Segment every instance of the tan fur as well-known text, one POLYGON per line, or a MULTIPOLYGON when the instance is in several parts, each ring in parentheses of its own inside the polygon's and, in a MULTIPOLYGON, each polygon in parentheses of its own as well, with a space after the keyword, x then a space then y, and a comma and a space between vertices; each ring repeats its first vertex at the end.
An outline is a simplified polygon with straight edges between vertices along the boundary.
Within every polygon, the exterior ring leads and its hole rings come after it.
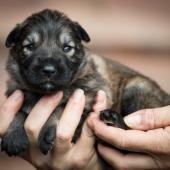
MULTIPOLYGON (((122 103, 125 91, 132 90, 132 89, 137 90, 147 98, 147 96, 149 96, 147 100, 145 102, 142 97, 137 94, 139 101, 140 108, 149 107, 154 107, 162 105, 162 106, 166 104, 164 103, 169 103, 169 95, 166 94, 155 82, 133 70, 132 70, 125 66, 119 63, 107 59, 92 53, 87 50, 86 54, 88 58, 87 60, 88 62, 84 68, 83 69, 80 75, 80 79, 90 74, 97 74, 94 72, 97 72, 101 77, 103 83, 102 86, 102 90, 106 91, 107 99, 107 106, 108 108, 112 108, 114 111, 121 112, 122 108, 122 103), (167 102, 163 102, 163 101, 164 96, 165 97, 167 102), (153 101, 149 101, 149 98, 153 99, 153 101), (141 98, 142 102, 140 104, 140 100, 141 98), (94 68, 92 68, 92 65, 94 65, 94 68)), ((94 95, 88 92, 87 95, 87 104, 88 106, 91 102, 94 95)), ((92 88, 96 85, 96 80, 92 80, 86 82, 88 86, 92 88)), ((134 92, 137 93, 139 92, 134 92)))

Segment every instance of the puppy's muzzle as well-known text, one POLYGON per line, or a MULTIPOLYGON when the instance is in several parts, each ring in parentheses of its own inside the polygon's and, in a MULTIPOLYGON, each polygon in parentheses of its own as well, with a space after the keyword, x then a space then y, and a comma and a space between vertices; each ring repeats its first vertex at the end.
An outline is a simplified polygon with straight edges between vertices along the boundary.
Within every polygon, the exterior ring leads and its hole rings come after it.
POLYGON ((57 70, 55 66, 51 64, 47 64, 49 65, 44 65, 41 70, 42 74, 47 77, 51 77, 56 75, 57 74, 57 70))

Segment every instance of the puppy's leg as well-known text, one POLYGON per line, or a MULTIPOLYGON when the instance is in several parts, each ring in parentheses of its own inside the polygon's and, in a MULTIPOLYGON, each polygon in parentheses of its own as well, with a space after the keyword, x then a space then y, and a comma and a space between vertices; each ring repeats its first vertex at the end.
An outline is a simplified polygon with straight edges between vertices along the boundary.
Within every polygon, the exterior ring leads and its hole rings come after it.
POLYGON ((19 112, 18 112, 16 116, 10 126, 7 130, 7 131, 4 135, 2 139, 1 146, 1 150, 6 152, 9 156, 16 155, 23 151, 27 148, 29 143, 28 138, 25 131, 24 127, 24 123, 27 116, 27 114, 21 111, 19 112))
POLYGON ((164 107, 162 106, 170 105, 170 95, 169 95, 162 90, 156 83, 152 81, 142 77, 134 77, 133 79, 129 80, 129 81, 125 87, 122 97, 121 106, 121 113, 124 117, 125 116, 138 110, 149 108, 164 107))
POLYGON ((47 154, 50 149, 52 149, 52 147, 54 143, 56 136, 57 119, 57 117, 55 113, 52 113, 48 120, 47 121, 44 125, 40 132, 38 140, 38 145, 40 149, 43 154, 47 154))
MULTIPOLYGON (((43 127, 40 133, 38 140, 38 145, 42 153, 47 154, 50 149, 52 148, 56 138, 56 133, 57 123, 57 119, 58 121, 60 117, 63 110, 63 107, 57 107, 57 108, 53 114, 51 114, 51 115, 43 127)), ((87 111, 85 111, 82 116, 78 126, 76 129, 75 133, 72 140, 72 143, 76 143, 77 139, 80 137, 82 129, 84 122, 87 117, 89 112, 87 111)))
POLYGON ((83 126, 84 123, 90 112, 91 111, 86 111, 88 110, 84 111, 84 112, 81 117, 80 121, 77 127, 73 137, 72 139, 72 143, 76 143, 76 142, 79 138, 81 134, 83 126))
POLYGON ((121 114, 111 110, 112 109, 108 109, 101 111, 99 117, 100 115, 100 119, 106 123, 107 125, 116 127, 125 129, 129 129, 128 128, 124 122, 123 118, 121 114))
POLYGON ((127 127, 124 122, 123 120, 123 116, 125 116, 138 110, 142 109, 160 107, 165 106, 170 104, 170 96, 161 89, 160 88, 156 83, 146 78, 140 77, 141 76, 136 76, 129 80, 125 86, 124 90, 123 88, 123 93, 121 97, 121 107, 120 105, 121 110, 120 114, 117 113, 110 110, 101 111, 100 118, 109 125, 114 125, 114 126, 126 129, 127 127))

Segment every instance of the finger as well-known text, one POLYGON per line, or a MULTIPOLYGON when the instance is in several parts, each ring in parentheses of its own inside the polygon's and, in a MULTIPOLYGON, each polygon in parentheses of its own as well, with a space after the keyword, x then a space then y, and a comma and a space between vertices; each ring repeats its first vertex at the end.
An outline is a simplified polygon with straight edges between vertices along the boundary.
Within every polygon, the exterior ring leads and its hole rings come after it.
MULTIPOLYGON (((86 122, 85 122, 82 129, 81 135, 77 142, 75 144, 70 151, 70 159, 73 165, 74 164, 78 165, 81 164, 79 165, 87 168, 85 169, 90 169, 90 168, 94 162, 97 162, 96 154, 95 153, 96 151, 94 146, 95 142, 95 137, 93 133, 89 127, 88 127, 86 122)), ((100 162, 96 168, 97 169, 101 169, 97 167, 99 166, 100 168, 100 162)))
POLYGON ((80 137, 78 141, 76 143, 73 150, 73 153, 77 153, 79 156, 79 157, 83 158, 93 154, 90 153, 94 152, 95 137, 91 129, 88 127, 86 121, 83 126, 82 132, 80 137))
POLYGON ((36 145, 32 144, 31 144, 28 150, 27 149, 26 157, 23 158, 28 161, 32 164, 38 169, 43 169, 41 170, 46 169, 50 168, 45 166, 47 166, 46 164, 48 163, 46 163, 49 158, 49 154, 46 155, 42 154, 42 153, 38 147, 36 145))
MULTIPOLYGON (((88 127, 86 122, 85 122, 82 129, 81 135, 77 142, 75 143, 70 151, 70 157, 71 162, 73 165, 77 165, 77 167, 87 167, 84 169, 91 169, 97 161, 98 161, 94 144, 95 144, 96 139, 93 133, 89 127, 88 127)), ((93 169, 100 169, 101 166, 99 161, 99 163, 97 163, 95 168, 93 169)))
POLYGON ((77 89, 69 100, 65 108, 59 121, 57 132, 56 146, 58 150, 62 150, 62 151, 66 149, 66 151, 69 146, 70 148, 72 138, 79 123, 84 109, 85 104, 85 100, 84 91, 80 89, 77 89))
POLYGON ((47 155, 42 154, 42 153, 36 145, 32 145, 32 143, 29 148, 24 152, 21 152, 18 156, 27 161, 33 165, 38 169, 44 169, 44 168, 48 169, 46 166, 45 168, 46 162, 49 158, 48 159, 49 154, 47 155))
POLYGON ((146 154, 142 154, 132 153, 124 154, 117 150, 112 148, 107 147, 103 145, 98 145, 98 149, 99 153, 105 161, 109 163, 113 168, 120 169, 127 169, 131 170, 136 169, 141 170, 145 169, 146 170, 159 169, 159 167, 158 165, 152 157, 146 154))
POLYGON ((98 117, 93 116, 89 122, 90 126, 90 127, 94 132, 96 136, 110 144, 118 148, 132 151, 147 152, 165 153, 170 152, 167 150, 169 143, 167 139, 168 138, 169 140, 169 133, 165 132, 164 129, 160 129, 152 130, 146 132, 137 130, 126 130, 105 125, 102 121, 100 121, 98 117))
POLYGON ((58 92, 57 94, 50 96, 46 96, 40 99, 36 105, 34 107, 31 112, 28 116, 26 120, 24 125, 25 129, 30 141, 33 142, 37 141, 38 136, 40 131, 42 127, 48 119, 50 115, 54 110, 57 106, 62 98, 63 94, 62 92, 58 92))
POLYGON ((91 130, 95 130, 95 128, 93 124, 94 124, 94 121, 99 119, 99 117, 98 113, 94 112, 91 112, 86 121, 88 126, 91 130))
POLYGON ((106 109, 107 102, 106 97, 106 95, 104 91, 101 90, 97 92, 97 95, 95 101, 96 99, 95 105, 94 103, 93 108, 94 112, 99 112, 105 109, 106 109))
POLYGON ((18 112, 23 102, 24 97, 23 93, 19 90, 16 90, 11 96, 7 98, 7 99, 0 107, 0 118, 1 116, 0 123, 0 136, 2 136, 5 132, 14 118, 16 113, 18 112))
POLYGON ((162 128, 170 125, 170 106, 167 106, 165 107, 153 109, 147 109, 138 111, 129 115, 124 118, 125 122, 130 128, 144 130, 154 129, 158 128, 162 128))

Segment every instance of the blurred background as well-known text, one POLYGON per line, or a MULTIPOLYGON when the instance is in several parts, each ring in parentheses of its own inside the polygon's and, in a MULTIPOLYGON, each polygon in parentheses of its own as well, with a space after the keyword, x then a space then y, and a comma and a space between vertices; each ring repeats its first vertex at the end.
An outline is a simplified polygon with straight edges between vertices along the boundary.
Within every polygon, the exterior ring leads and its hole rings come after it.
MULTIPOLYGON (((11 29, 18 23, 24 20, 25 18, 33 13, 46 8, 56 9, 64 12, 72 19, 79 22, 84 27, 91 37, 91 42, 87 46, 95 52, 101 55, 118 61, 150 77, 159 83, 164 90, 170 93, 170 80, 169 76, 170 72, 170 0, 91 0, 14 0, 11 1, 7 0, 4 1, 0 0, 0 83, 0 103, 2 103, 4 99, 4 94, 6 86, 5 84, 7 77, 5 69, 5 63, 8 53, 8 49, 5 48, 4 43, 7 36, 11 29)), ((32 166, 19 158, 9 158, 4 154, 0 154, 0 170, 24 170, 35 170, 32 166)))

